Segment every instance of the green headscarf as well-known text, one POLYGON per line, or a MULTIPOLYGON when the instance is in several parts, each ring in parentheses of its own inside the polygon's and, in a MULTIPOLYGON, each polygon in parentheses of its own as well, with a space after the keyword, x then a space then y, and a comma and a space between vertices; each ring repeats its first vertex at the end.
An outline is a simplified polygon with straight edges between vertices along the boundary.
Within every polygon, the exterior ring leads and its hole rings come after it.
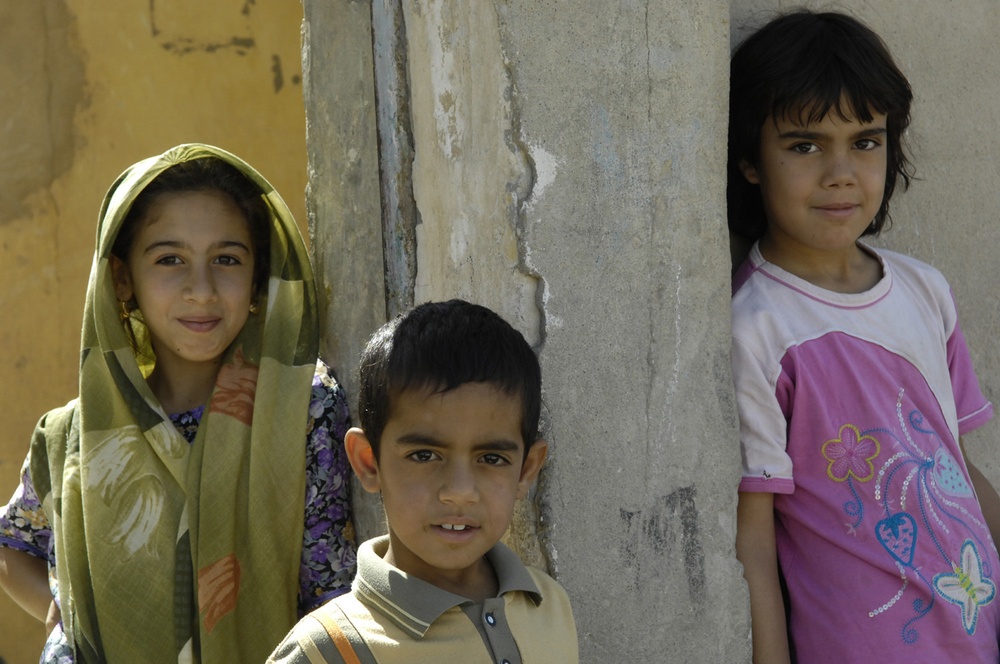
POLYGON ((311 385, 318 349, 316 297, 307 251, 289 210, 270 184, 249 165, 226 151, 207 145, 185 144, 134 165, 119 177, 103 201, 84 314, 79 399, 43 418, 32 442, 31 475, 53 529, 64 628, 80 662, 261 662, 296 622, 305 491, 305 441, 311 385), (120 319, 109 262, 112 246, 131 204, 146 185, 172 165, 213 156, 233 165, 259 186, 271 213, 270 270, 266 293, 258 293, 259 306, 229 349, 193 444, 187 444, 152 394, 120 319))

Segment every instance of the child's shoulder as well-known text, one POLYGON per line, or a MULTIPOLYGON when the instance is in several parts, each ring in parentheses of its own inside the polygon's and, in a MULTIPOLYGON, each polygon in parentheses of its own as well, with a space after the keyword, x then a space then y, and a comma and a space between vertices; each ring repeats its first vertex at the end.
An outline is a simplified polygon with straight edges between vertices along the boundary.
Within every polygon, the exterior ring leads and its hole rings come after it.
MULTIPOLYGON (((312 380, 312 391, 309 409, 309 413, 312 418, 317 418, 324 416, 343 426, 344 430, 349 426, 346 422, 349 418, 349 407, 345 391, 334 375, 333 371, 322 359, 318 359, 315 368, 312 380)), ((343 437, 344 431, 340 431, 339 437, 343 437)))
POLYGON ((921 302, 930 303, 938 311, 949 328, 957 316, 951 287, 947 279, 939 269, 921 260, 899 252, 879 248, 878 253, 892 274, 893 288, 898 292, 905 302, 921 302))
POLYGON ((319 388, 325 389, 331 391, 337 391, 341 390, 341 386, 336 378, 333 369, 321 358, 317 358, 312 381, 314 389, 319 388))
POLYGON ((333 599, 314 610, 299 621, 275 649, 267 660, 268 664, 311 664, 319 660, 330 664, 345 664, 349 662, 375 662, 372 654, 348 615, 352 608, 362 606, 351 592, 333 599))
POLYGON ((939 269, 928 263, 907 254, 884 248, 871 249, 885 261, 895 273, 904 277, 917 276, 924 279, 932 279, 947 284, 947 280, 939 269))
POLYGON ((553 577, 538 568, 524 565, 519 556, 500 541, 486 555, 496 571, 500 589, 500 595, 505 598, 505 616, 510 629, 523 653, 543 648, 538 654, 559 653, 552 661, 574 661, 577 656, 575 622, 568 592, 553 577))
POLYGON ((29 457, 31 478, 40 497, 45 496, 51 489, 51 480, 55 480, 57 484, 61 484, 62 470, 66 457, 77 452, 79 444, 79 399, 74 399, 64 406, 50 410, 41 416, 32 435, 29 457))
POLYGON ((576 627, 569 595, 562 585, 546 573, 534 567, 525 567, 527 572, 537 589, 537 595, 526 593, 520 597, 531 597, 529 601, 507 602, 506 619, 521 651, 525 656, 525 661, 532 660, 533 653, 539 661, 578 662, 578 648, 576 627))
MULTIPOLYGON (((285 664, 304 664, 311 661, 343 662, 351 651, 362 661, 408 661, 417 653, 442 661, 450 661, 459 653, 464 653, 473 662, 490 658, 486 650, 479 651, 483 641, 460 601, 446 592, 417 579, 403 576, 375 558, 386 544, 383 537, 367 541, 360 546, 358 573, 350 593, 334 598, 302 619, 275 650, 268 661, 285 664), (322 659, 308 660, 309 652, 321 654, 322 659)), ((543 571, 523 565, 515 553, 502 544, 498 544, 486 555, 497 569, 501 597, 487 601, 482 610, 483 629, 506 629, 519 651, 543 660, 555 652, 553 661, 578 662, 576 630, 568 595, 559 583, 543 571)))
POLYGON ((571 602, 568 593, 562 585, 547 573, 534 567, 525 567, 526 571, 538 589, 538 601, 535 606, 540 607, 544 606, 547 613, 573 621, 571 602))
POLYGON ((79 416, 78 406, 80 400, 76 398, 64 405, 49 410, 40 417, 36 429, 43 431, 57 431, 62 432, 75 423, 79 416))

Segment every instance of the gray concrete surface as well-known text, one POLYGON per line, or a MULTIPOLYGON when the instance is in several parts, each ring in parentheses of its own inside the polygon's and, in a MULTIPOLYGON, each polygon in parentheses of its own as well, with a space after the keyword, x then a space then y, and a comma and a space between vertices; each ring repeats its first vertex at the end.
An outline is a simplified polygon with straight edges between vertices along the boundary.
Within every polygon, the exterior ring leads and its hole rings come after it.
MULTIPOLYGON (((790 3, 759 1, 652 2, 375 0, 367 2, 305 0, 305 57, 314 243, 327 298, 327 353, 352 392, 358 347, 380 321, 414 301, 462 296, 492 306, 512 321, 537 348, 542 362, 551 457, 533 500, 521 510, 510 538, 528 560, 545 567, 565 585, 575 605, 583 661, 750 662, 748 596, 733 552, 739 457, 729 363, 729 243, 725 221, 726 109, 729 49, 744 33, 790 3)), ((838 3, 882 33, 914 86, 917 98, 910 135, 920 180, 894 206, 895 227, 880 242, 938 265, 952 281, 985 393, 995 401, 1000 395, 1000 356, 990 344, 997 316, 995 193, 990 185, 997 177, 998 16, 992 0, 885 2, 877 5, 859 0, 838 3)), ((1000 461, 992 425, 970 441, 971 454, 995 482, 1000 479, 1000 461)), ((361 496, 358 524, 365 535, 379 531, 378 505, 361 496)))

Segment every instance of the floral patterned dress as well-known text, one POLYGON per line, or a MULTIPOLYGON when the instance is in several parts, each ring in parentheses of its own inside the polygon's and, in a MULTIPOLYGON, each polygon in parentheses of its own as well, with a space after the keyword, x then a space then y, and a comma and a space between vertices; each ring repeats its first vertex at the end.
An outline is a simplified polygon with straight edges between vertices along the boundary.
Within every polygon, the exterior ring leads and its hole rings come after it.
MULTIPOLYGON (((301 616, 329 600, 349 590, 356 562, 356 552, 350 506, 350 469, 343 446, 344 435, 350 424, 348 407, 344 391, 321 363, 313 380, 306 448, 306 487, 303 543, 300 569, 299 610, 301 616)), ((47 560, 49 568, 49 584, 58 606, 59 594, 56 579, 54 542, 48 520, 34 488, 26 462, 22 469, 21 482, 0 517, 0 546, 16 549, 47 560)), ((53 631, 46 643, 40 661, 67 664, 74 661, 60 624, 53 631)), ((189 443, 194 441, 204 410, 204 406, 169 417, 173 423, 189 443)))

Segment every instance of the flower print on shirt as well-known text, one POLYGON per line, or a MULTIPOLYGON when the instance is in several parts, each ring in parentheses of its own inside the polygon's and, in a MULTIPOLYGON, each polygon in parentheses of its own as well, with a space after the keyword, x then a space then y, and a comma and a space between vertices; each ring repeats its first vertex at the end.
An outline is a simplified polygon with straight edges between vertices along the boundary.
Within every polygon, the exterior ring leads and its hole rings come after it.
POLYGON ((908 606, 910 612, 900 632, 904 643, 913 644, 919 640, 918 623, 933 610, 941 611, 950 605, 935 601, 941 599, 958 606, 963 629, 973 635, 981 608, 995 599, 996 586, 992 578, 996 572, 980 555, 980 547, 990 545, 987 527, 957 500, 975 498, 962 466, 950 452, 940 434, 928 426, 925 416, 916 408, 907 409, 903 388, 897 394, 895 419, 898 429, 876 428, 864 430, 852 424, 841 425, 838 438, 825 441, 821 448, 829 478, 846 486, 852 498, 843 504, 843 511, 853 519, 848 531, 872 528, 875 539, 899 571, 900 585, 897 592, 868 613, 873 619, 908 606), (968 534, 960 551, 951 551, 935 533, 940 529, 968 534), (864 498, 860 485, 872 482, 873 494, 864 498), (908 602, 901 601, 912 592, 919 593, 908 602), (877 460, 883 451, 887 458, 877 460))
POLYGON ((873 461, 880 453, 880 445, 877 439, 869 434, 862 434, 854 424, 844 424, 839 430, 839 438, 826 441, 823 445, 822 450, 823 455, 829 462, 827 472, 831 479, 838 482, 845 482, 850 475, 861 482, 869 482, 873 477, 875 472, 873 461))

